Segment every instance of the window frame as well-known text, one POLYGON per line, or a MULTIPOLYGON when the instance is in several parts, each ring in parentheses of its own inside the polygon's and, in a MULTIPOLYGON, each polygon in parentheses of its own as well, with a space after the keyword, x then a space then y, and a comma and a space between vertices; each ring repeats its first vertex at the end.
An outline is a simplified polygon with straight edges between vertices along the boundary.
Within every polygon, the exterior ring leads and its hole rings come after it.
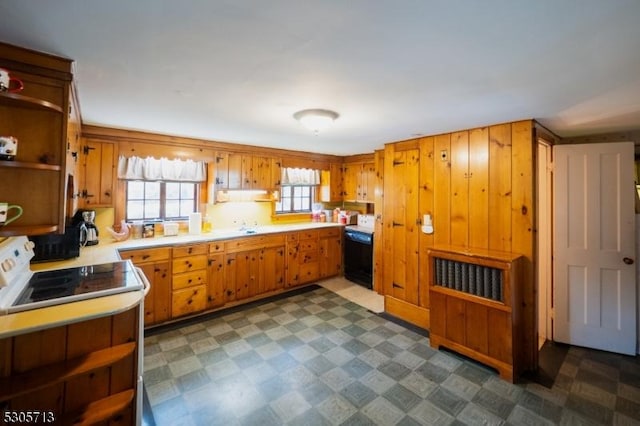
MULTIPOLYGON (((190 184, 194 186, 193 191, 193 211, 197 211, 200 195, 200 182, 161 181, 155 180, 129 180, 125 181, 125 189, 124 212, 125 220, 130 222, 135 221, 162 222, 160 221, 179 221, 188 220, 188 216, 166 217, 166 206, 167 200, 166 195, 167 191, 166 186, 167 183, 190 184), (147 200, 146 195, 146 184, 145 187, 145 198, 139 199, 137 198, 132 201, 143 201, 143 218, 133 218, 129 217, 129 210, 128 205, 130 201, 129 196, 129 185, 131 182, 154 183, 160 183, 159 194, 159 216, 152 218, 144 218, 144 202, 147 200)), ((190 200, 190 198, 182 199, 182 188, 179 189, 180 197, 177 199, 179 203, 183 200, 190 200)), ((149 200, 156 200, 154 197, 149 200)))
POLYGON ((313 204, 317 201, 318 185, 290 185, 282 184, 280 190, 280 196, 278 201, 274 202, 274 211, 275 215, 298 214, 312 213, 313 204), (293 193, 296 188, 309 188, 309 193, 308 197, 309 205, 309 209, 295 210, 294 207, 295 199, 301 197, 295 197, 293 193), (291 188, 291 196, 283 197, 284 187, 291 188), (283 209, 284 198, 290 199, 289 208, 283 209), (282 209, 278 210, 278 205, 280 205, 282 209))

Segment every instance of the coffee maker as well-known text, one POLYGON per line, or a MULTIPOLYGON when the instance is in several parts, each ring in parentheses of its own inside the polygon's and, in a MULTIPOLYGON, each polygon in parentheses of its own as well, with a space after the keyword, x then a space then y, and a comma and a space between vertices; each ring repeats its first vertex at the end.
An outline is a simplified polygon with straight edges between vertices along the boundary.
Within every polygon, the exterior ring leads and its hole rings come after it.
POLYGON ((80 246, 89 246, 98 244, 99 240, 98 239, 99 233, 97 227, 94 222, 96 214, 94 210, 85 210, 79 209, 74 216, 72 222, 72 226, 78 226, 80 230, 80 246))

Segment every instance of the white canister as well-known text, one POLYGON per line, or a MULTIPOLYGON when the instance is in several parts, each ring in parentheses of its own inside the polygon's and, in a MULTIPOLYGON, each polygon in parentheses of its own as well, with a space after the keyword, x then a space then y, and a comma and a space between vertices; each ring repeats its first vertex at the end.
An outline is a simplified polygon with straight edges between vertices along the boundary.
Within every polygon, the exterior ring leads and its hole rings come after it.
POLYGON ((165 222, 163 225, 163 232, 164 236, 178 236, 179 226, 177 222, 165 222))
POLYGON ((202 230, 202 217, 201 213, 197 212, 196 212, 189 214, 189 234, 196 235, 197 235, 201 234, 202 230))

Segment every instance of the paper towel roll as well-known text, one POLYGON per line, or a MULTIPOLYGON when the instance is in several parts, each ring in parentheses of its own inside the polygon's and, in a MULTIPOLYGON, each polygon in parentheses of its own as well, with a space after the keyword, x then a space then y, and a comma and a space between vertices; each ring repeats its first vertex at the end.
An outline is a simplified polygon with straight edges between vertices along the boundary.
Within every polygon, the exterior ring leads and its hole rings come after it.
POLYGON ((432 226, 431 214, 425 214, 423 218, 423 225, 426 226, 432 226))
POLYGON ((197 212, 196 212, 189 214, 189 234, 192 234, 197 235, 201 234, 202 228, 202 217, 201 213, 197 212))

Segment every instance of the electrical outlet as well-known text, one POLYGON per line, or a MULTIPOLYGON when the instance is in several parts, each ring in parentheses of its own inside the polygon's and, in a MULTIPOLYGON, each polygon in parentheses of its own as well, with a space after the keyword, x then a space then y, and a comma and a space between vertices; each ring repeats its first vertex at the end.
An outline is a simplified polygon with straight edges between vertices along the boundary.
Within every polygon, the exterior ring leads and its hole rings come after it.
POLYGON ((447 161, 448 159, 448 151, 446 150, 441 150, 440 156, 442 161, 447 161))

